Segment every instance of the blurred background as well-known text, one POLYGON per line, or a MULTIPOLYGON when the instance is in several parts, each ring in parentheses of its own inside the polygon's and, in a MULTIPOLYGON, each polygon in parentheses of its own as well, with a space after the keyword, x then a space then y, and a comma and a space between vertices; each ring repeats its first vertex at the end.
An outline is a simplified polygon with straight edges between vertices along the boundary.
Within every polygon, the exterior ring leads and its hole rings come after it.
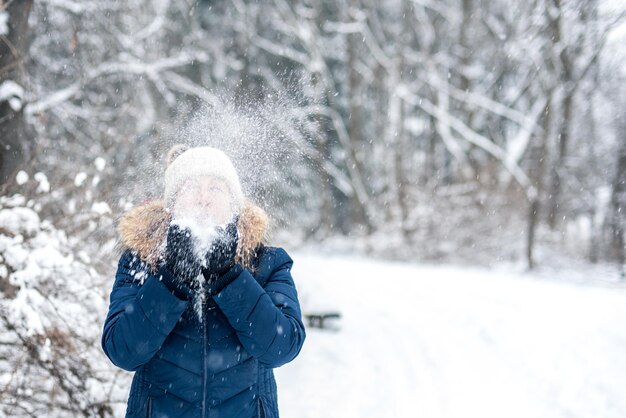
POLYGON ((626 383, 626 303, 626 6, 618 0, 299 0, 125 0, 5 0, 0 2, 0 410, 1 416, 123 416, 131 375, 112 366, 100 350, 99 339, 118 257, 116 223, 126 209, 161 196, 165 154, 173 143, 220 146, 234 159, 248 195, 269 212, 273 222, 272 241, 294 254, 294 274, 310 330, 301 356, 278 371, 280 408, 287 417, 458 417, 467 416, 626 417, 626 404, 619 391, 626 383))

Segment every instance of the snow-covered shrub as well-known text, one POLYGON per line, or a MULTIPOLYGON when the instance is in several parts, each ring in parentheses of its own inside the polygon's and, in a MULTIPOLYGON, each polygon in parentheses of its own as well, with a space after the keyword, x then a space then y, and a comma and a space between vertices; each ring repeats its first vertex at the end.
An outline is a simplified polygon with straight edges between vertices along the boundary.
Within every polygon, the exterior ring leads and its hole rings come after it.
POLYGON ((36 204, 20 195, 0 198, 0 416, 36 416, 57 417, 80 416, 113 416, 112 404, 123 400, 124 393, 116 393, 114 383, 119 372, 112 368, 102 352, 99 342, 102 322, 107 310, 106 296, 98 284, 96 270, 74 257, 65 233, 41 218, 34 208, 36 204))

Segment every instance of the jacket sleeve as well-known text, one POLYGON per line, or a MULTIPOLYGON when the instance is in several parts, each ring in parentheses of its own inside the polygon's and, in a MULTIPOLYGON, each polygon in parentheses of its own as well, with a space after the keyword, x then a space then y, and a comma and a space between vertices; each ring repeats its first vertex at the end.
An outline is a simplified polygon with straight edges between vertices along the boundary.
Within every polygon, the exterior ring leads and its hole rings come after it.
POLYGON ((296 288, 290 272, 293 261, 282 248, 275 248, 273 256, 273 268, 264 289, 245 268, 242 273, 213 298, 231 325, 235 329, 240 341, 246 350, 261 363, 274 369, 293 360, 299 353, 303 345, 306 335, 302 319, 296 288))
POLYGON ((150 273, 144 264, 127 249, 120 258, 115 279, 110 296, 109 310, 104 324, 101 342, 102 349, 114 365, 129 371, 135 371, 150 360, 161 347, 165 339, 174 328, 189 302, 173 295, 158 276, 150 273), (143 284, 140 283, 141 276, 143 276, 143 284))

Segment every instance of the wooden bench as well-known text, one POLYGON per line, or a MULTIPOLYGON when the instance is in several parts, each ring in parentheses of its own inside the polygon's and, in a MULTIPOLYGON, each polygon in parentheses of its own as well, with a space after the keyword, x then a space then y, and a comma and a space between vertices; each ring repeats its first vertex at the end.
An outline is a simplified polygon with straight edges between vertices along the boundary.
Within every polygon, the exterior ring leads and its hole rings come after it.
POLYGON ((309 327, 316 328, 325 329, 329 328, 325 321, 332 319, 339 319, 341 316, 339 312, 318 312, 316 313, 306 313, 303 315, 307 321, 309 327))

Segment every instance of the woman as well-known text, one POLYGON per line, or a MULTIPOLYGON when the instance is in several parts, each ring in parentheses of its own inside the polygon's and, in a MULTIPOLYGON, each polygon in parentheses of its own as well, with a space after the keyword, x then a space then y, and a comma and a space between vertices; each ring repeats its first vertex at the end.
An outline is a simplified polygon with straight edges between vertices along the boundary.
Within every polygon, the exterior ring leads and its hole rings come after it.
POLYGON ((125 417, 257 417, 278 418, 277 389, 272 369, 289 362, 298 355, 305 340, 305 332, 295 285, 290 273, 293 261, 282 248, 266 246, 263 241, 267 226, 267 217, 264 211, 244 198, 237 174, 231 162, 223 152, 209 147, 188 148, 178 145, 170 150, 165 177, 164 200, 136 207, 123 216, 118 227, 122 252, 110 297, 110 308, 103 327, 102 348, 114 365, 134 373, 125 417))

